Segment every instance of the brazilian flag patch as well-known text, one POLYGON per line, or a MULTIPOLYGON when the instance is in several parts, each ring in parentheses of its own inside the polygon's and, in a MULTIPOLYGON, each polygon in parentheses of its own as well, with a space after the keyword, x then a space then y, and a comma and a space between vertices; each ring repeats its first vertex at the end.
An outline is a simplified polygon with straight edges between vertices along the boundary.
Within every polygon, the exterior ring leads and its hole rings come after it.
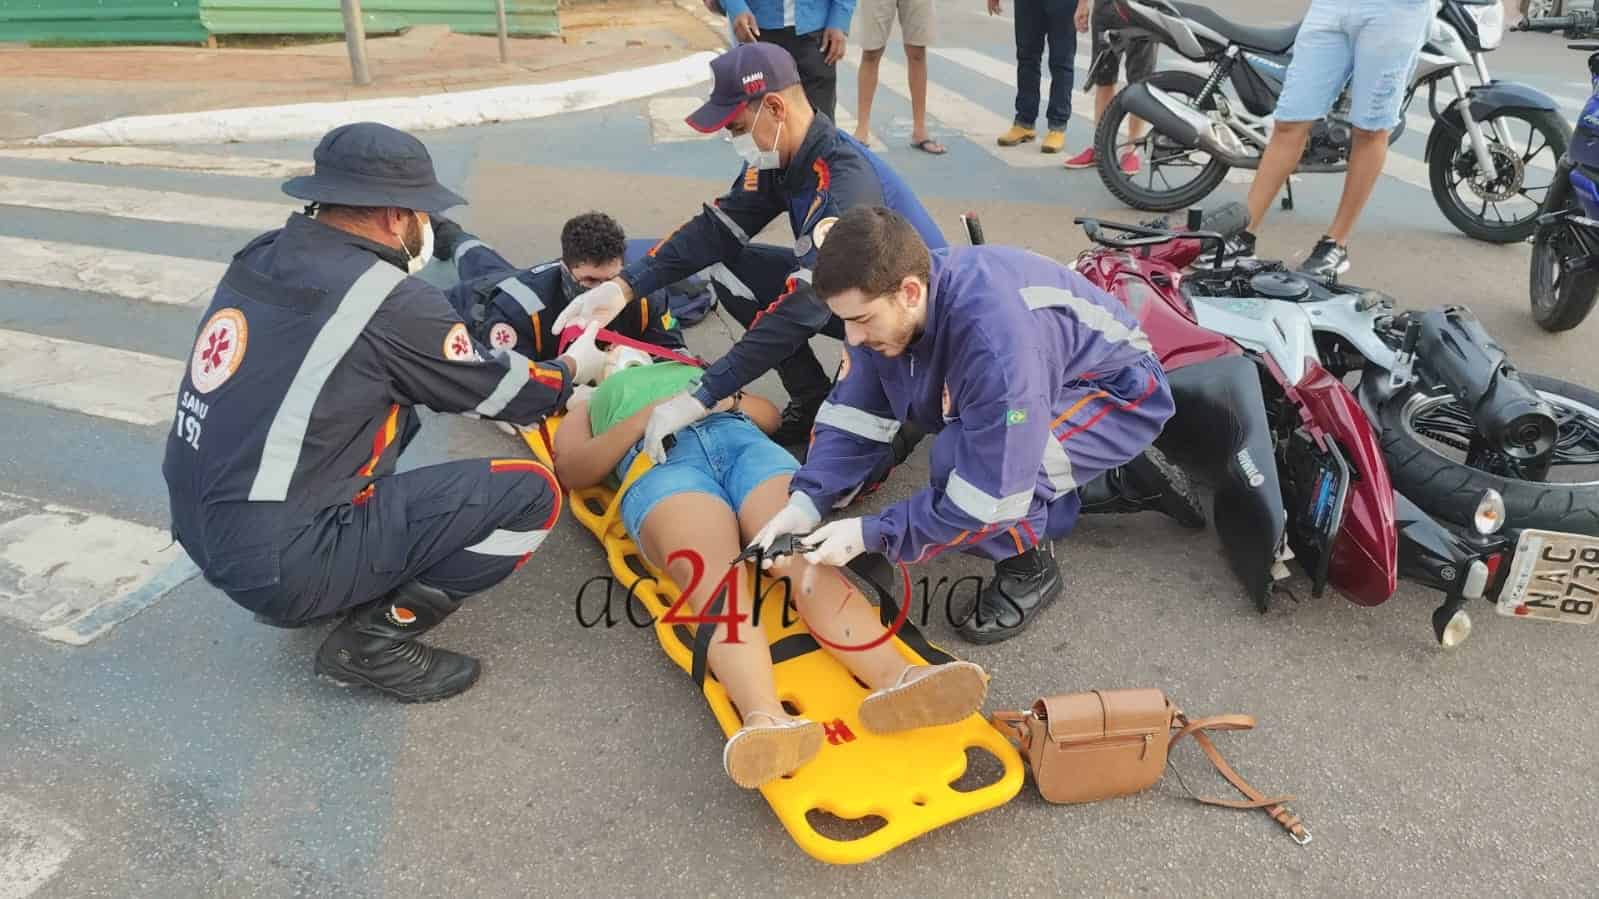
POLYGON ((670 330, 676 327, 676 320, 669 311, 662 314, 661 319, 660 319, 663 329, 670 330))
POLYGON ((1025 409, 1014 409, 1008 411, 1006 417, 1006 422, 1007 426, 1012 426, 1024 423, 1027 419, 1027 414, 1025 409))

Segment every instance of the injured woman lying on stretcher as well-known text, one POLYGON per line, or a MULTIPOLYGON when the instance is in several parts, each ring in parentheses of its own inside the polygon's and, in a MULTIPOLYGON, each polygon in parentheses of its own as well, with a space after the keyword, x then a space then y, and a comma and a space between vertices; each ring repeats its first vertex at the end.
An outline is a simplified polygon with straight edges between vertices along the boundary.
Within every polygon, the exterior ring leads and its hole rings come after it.
MULTIPOLYGON (((704 419, 678 432, 665 460, 636 479, 620 499, 622 523, 650 563, 684 589, 686 605, 697 615, 711 602, 724 573, 758 532, 788 501, 790 476, 800 467, 793 457, 768 437, 781 423, 777 406, 762 398, 743 393, 722 402, 704 419), (704 572, 696 579, 693 563, 678 552, 701 558, 704 572)), ((886 638, 879 613, 839 570, 827 567, 808 574, 805 560, 790 555, 773 569, 796 586, 791 596, 801 620, 839 662, 871 690, 859 710, 862 725, 879 734, 955 723, 980 710, 986 697, 988 676, 978 665, 963 661, 912 667, 886 638)), ((701 373, 696 367, 676 362, 651 362, 642 352, 614 347, 598 388, 575 395, 553 443, 556 475, 566 489, 580 489, 605 482, 620 485, 642 449, 642 438, 651 410, 660 402, 692 386, 701 373)), ((726 743, 723 758, 728 775, 743 788, 755 788, 802 767, 820 751, 825 734, 821 723, 788 714, 777 695, 768 643, 743 628, 737 643, 727 641, 727 625, 720 623, 709 650, 708 665, 741 715, 742 726, 726 743)), ((739 597, 753 596, 754 563, 738 561, 739 597)))

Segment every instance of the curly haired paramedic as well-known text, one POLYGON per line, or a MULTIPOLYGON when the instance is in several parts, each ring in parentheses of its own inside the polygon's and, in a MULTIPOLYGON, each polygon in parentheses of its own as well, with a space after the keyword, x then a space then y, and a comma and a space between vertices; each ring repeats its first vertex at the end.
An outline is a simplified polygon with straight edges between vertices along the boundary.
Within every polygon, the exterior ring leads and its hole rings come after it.
POLYGON ((1062 590, 1050 542, 1069 534, 1083 506, 1079 487, 1103 475, 1134 481, 1148 504, 1192 527, 1205 521, 1182 476, 1151 444, 1175 409, 1165 376, 1136 320, 1122 304, 1067 267, 1026 250, 988 245, 930 251, 907 221, 885 208, 859 208, 840 217, 820 253, 812 285, 846 326, 846 362, 822 411, 806 461, 793 478, 789 502, 756 537, 764 550, 782 533, 809 534, 812 564, 843 565, 860 552, 879 552, 896 561, 921 562, 953 550, 997 560, 996 575, 958 630, 972 642, 996 642, 1016 635, 1062 590), (820 525, 822 515, 852 493, 906 421, 934 434, 929 488, 876 514, 820 525))

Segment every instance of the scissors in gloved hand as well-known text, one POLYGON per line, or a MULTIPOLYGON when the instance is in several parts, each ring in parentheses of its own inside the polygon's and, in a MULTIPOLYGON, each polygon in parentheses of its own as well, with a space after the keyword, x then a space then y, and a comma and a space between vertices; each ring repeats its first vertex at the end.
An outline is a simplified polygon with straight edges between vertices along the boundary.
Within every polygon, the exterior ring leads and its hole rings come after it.
POLYGON ((746 548, 742 554, 735 559, 735 563, 748 560, 755 561, 763 557, 773 559, 787 555, 797 555, 814 548, 804 542, 804 535, 790 534, 782 534, 775 538, 771 547, 763 550, 758 544, 753 544, 746 548))

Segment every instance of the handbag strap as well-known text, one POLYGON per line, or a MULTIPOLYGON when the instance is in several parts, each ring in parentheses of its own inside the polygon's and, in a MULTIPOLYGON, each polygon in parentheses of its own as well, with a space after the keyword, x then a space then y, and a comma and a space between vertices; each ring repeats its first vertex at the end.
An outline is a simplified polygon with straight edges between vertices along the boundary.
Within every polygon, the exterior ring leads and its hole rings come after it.
POLYGON ((1175 767, 1179 782, 1190 797, 1201 803, 1237 809, 1261 808, 1301 845, 1310 844, 1312 837, 1299 818, 1283 804, 1296 798, 1292 796, 1265 797, 1245 781, 1223 758, 1205 731, 1210 730, 1224 731, 1253 729, 1256 721, 1251 716, 1235 714, 1221 715, 1191 720, 1179 709, 1173 717, 1179 728, 1168 744, 1168 764, 1171 751, 1184 736, 1192 736, 1221 775, 1245 796, 1249 801, 1212 799, 1197 796, 1188 787, 1175 767))
POLYGON ((1031 732, 1024 722, 1031 716, 1029 712, 1011 711, 996 711, 990 715, 991 724, 1003 734, 1008 740, 1019 745, 1020 751, 1025 755, 1031 753, 1031 732))

